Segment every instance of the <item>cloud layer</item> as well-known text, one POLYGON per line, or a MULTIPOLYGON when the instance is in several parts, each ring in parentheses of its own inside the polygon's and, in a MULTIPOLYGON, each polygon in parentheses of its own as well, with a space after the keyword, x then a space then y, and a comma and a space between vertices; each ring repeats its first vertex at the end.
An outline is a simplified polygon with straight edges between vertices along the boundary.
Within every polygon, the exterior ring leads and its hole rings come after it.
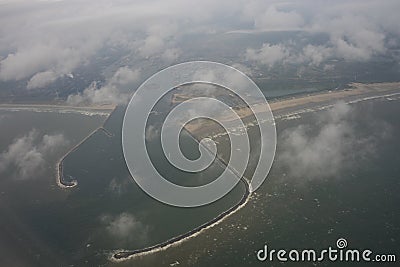
MULTIPOLYGON (((0 1, 0 81, 26 81, 27 89, 43 88, 85 66, 97 63, 100 56, 108 53, 109 59, 118 61, 119 66, 113 66, 113 72, 124 66, 134 71, 142 68, 141 63, 145 62, 152 72, 170 64, 191 59, 204 59, 216 49, 214 45, 208 45, 206 40, 197 48, 196 35, 224 37, 227 32, 237 31, 258 32, 293 31, 326 36, 326 40, 317 42, 309 39, 279 41, 271 39, 262 40, 262 44, 247 47, 243 46, 234 63, 246 65, 247 61, 270 68, 277 64, 306 64, 317 67, 332 58, 349 61, 366 61, 377 55, 385 55, 390 47, 398 47, 400 37, 398 13, 400 2, 394 0, 378 1, 316 1, 304 0, 293 2, 285 2, 257 0, 219 1, 204 0, 188 1, 181 0, 127 1, 114 0, 106 1, 32 1, 0 1)), ((120 90, 112 81, 107 81, 108 85, 103 88, 90 87, 77 99, 70 99, 72 103, 89 101, 98 102, 100 98, 118 102, 120 90)), ((226 61, 232 61, 231 56, 227 56, 226 61)), ((81 93, 84 88, 77 88, 81 93)), ((101 73, 107 77, 113 76, 101 73)))
POLYGON ((247 59, 271 67, 276 63, 305 64, 318 65, 325 60, 333 58, 349 61, 366 61, 375 55, 383 55, 387 50, 387 42, 391 37, 396 36, 398 44, 399 30, 394 25, 398 19, 394 19, 394 9, 399 9, 400 5, 397 1, 384 1, 384 3, 377 1, 352 1, 351 3, 339 1, 326 3, 313 1, 300 1, 295 4, 285 3, 274 9, 268 8, 266 12, 260 11, 254 11, 255 17, 255 27, 262 30, 279 29, 279 25, 285 30, 295 29, 311 33, 320 33, 328 35, 328 42, 318 45, 310 43, 299 49, 290 43, 275 44, 266 42, 261 47, 248 49, 245 55, 247 59), (257 23, 258 20, 267 21, 266 23, 257 23), (265 14, 270 14, 266 19, 265 14), (279 22, 285 18, 284 22, 279 22))
POLYGON ((115 73, 107 82, 104 86, 98 88, 97 82, 92 82, 90 86, 81 93, 76 94, 68 96, 67 103, 72 105, 105 104, 119 104, 126 103, 129 99, 130 92, 132 91, 130 87, 134 85, 138 80, 140 76, 140 72, 138 69, 132 70, 127 67, 120 67, 115 73))
POLYGON ((134 243, 139 244, 147 239, 148 231, 148 226, 146 226, 141 222, 135 218, 135 216, 129 213, 125 212, 114 216, 108 215, 104 215, 101 217, 101 221, 105 226, 106 231, 118 244, 123 245, 130 244, 134 243))
POLYGON ((10 144, 7 150, 0 154, 0 173, 10 170, 10 169, 15 170, 15 177, 18 179, 27 179, 36 177, 40 175, 46 165, 46 163, 51 156, 54 156, 58 149, 67 145, 69 143, 62 134, 49 135, 45 134, 41 138, 37 130, 32 130, 26 135, 17 139, 16 138, 12 144, 10 144))
POLYGON ((371 119, 362 127, 369 127, 368 134, 364 133, 356 122, 361 120, 359 116, 365 116, 356 112, 350 105, 340 102, 331 109, 321 114, 318 120, 317 127, 312 127, 309 125, 301 125, 295 128, 290 128, 285 131, 282 136, 282 152, 279 154, 278 161, 288 173, 290 177, 298 178, 302 180, 319 179, 329 177, 336 177, 344 170, 351 168, 357 168, 358 164, 364 159, 371 158, 376 148, 377 141, 385 136, 390 130, 387 125, 381 125, 377 122, 373 121, 373 116, 367 116, 371 119))

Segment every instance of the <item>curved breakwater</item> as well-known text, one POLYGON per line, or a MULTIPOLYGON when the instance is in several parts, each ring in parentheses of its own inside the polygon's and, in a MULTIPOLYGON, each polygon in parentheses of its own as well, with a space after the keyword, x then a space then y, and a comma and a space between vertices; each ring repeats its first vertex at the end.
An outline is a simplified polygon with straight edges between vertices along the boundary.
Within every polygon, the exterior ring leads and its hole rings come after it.
POLYGON ((218 224, 228 217, 236 212, 242 208, 248 201, 251 195, 250 192, 249 183, 245 177, 242 177, 240 181, 244 183, 245 187, 245 192, 243 196, 240 201, 233 206, 227 210, 221 213, 217 216, 211 220, 197 227, 190 231, 180 235, 158 244, 140 249, 128 251, 127 250, 115 252, 110 259, 113 261, 120 261, 129 259, 137 256, 141 256, 153 253, 164 250, 168 248, 179 244, 187 240, 196 236, 205 230, 210 228, 218 224))
POLYGON ((57 166, 57 184, 62 188, 70 188, 74 187, 78 184, 76 180, 69 181, 65 181, 63 173, 63 163, 67 156, 72 153, 79 148, 80 144, 81 145, 87 140, 91 137, 97 132, 99 131, 103 131, 106 135, 107 137, 111 137, 115 136, 102 126, 93 131, 85 138, 80 142, 72 148, 58 161, 57 166))
MULTIPOLYGON (((68 155, 72 153, 78 149, 84 142, 90 138, 96 133, 100 131, 104 132, 105 135, 110 138, 114 136, 114 134, 110 132, 105 128, 104 127, 111 116, 112 112, 111 112, 103 123, 102 125, 94 130, 87 136, 77 144, 65 153, 57 163, 56 167, 57 171, 56 181, 58 186, 62 188, 71 188, 75 187, 78 183, 76 180, 68 181, 64 180, 63 167, 64 161, 68 155)), ((113 113, 115 110, 114 108, 113 113)))
MULTIPOLYGON (((242 176, 241 175, 240 180, 244 185, 245 191, 241 199, 237 203, 227 210, 221 213, 209 221, 197 227, 190 231, 167 240, 158 244, 151 246, 139 249, 133 250, 124 250, 115 252, 111 257, 111 261, 121 261, 129 259, 137 256, 141 256, 153 253, 164 250, 168 248, 179 244, 187 240, 196 236, 207 229, 215 226, 221 222, 225 219, 239 210, 247 203, 251 195, 250 190, 250 186, 249 182, 246 177, 242 176)), ((188 129, 185 129, 188 134, 200 144, 199 140, 196 136, 196 134, 188 129)), ((217 155, 217 159, 227 168, 229 166, 225 160, 217 155)), ((233 174, 233 175, 240 176, 233 168, 229 168, 233 174)))

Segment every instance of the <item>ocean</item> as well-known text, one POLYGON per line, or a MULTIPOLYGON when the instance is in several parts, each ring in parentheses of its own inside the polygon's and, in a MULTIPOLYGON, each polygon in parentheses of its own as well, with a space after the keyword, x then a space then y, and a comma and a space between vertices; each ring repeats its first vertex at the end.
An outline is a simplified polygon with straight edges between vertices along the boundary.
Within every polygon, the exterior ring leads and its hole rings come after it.
MULTIPOLYGON (((71 147, 103 123, 105 117, 76 114, 17 112, 0 111, 1 137, 0 149, 4 155, 15 140, 36 129, 40 139, 43 134, 62 134, 70 142, 45 160, 46 164, 38 177, 18 179, 12 167, 0 173, 0 201, 2 236, 0 240, 0 265, 59 266, 172 266, 178 263, 182 266, 284 266, 292 264, 276 262, 258 262, 256 252, 266 244, 274 249, 311 248, 319 249, 335 245, 337 238, 345 238, 352 248, 368 248, 377 253, 398 253, 400 234, 399 224, 400 214, 398 207, 400 186, 399 147, 400 124, 396 115, 400 110, 398 100, 391 101, 384 98, 352 104, 350 109, 339 120, 327 111, 307 113, 290 120, 277 119, 278 144, 274 165, 264 184, 254 193, 244 207, 215 226, 188 240, 162 251, 120 262, 113 262, 109 259, 116 251, 137 249, 156 244, 188 231, 214 217, 239 201, 245 190, 240 183, 227 196, 212 204, 195 209, 177 208, 162 204, 148 196, 134 183, 124 163, 119 135, 123 112, 121 106, 113 113, 104 126, 113 136, 108 136, 102 132, 96 133, 65 159, 64 174, 78 181, 78 186, 68 189, 58 188, 55 177, 57 160, 71 147), (320 153, 325 160, 321 166, 312 165, 313 160, 302 162, 308 166, 296 173, 296 162, 303 159, 303 152, 319 143, 325 135, 340 140, 320 153), (337 162, 323 155, 344 156, 343 161, 337 162), (294 146, 299 138, 305 142, 299 151, 294 146), (300 157, 286 158, 300 152, 300 157), (341 150, 330 151, 340 145, 341 150), (344 130, 339 132, 330 129, 344 130)), ((216 163, 207 175, 189 176, 185 173, 176 173, 165 170, 175 182, 195 181, 203 184, 211 175, 221 173, 221 166, 216 163)), ((190 157, 196 157, 196 143, 188 136, 183 136, 182 141, 187 149, 183 152, 190 157)), ((154 156, 160 154, 155 141, 148 144, 154 156)), ((329 266, 331 262, 319 262, 319 266, 329 266)), ((163 168, 163 160, 161 155, 157 164, 163 168)))

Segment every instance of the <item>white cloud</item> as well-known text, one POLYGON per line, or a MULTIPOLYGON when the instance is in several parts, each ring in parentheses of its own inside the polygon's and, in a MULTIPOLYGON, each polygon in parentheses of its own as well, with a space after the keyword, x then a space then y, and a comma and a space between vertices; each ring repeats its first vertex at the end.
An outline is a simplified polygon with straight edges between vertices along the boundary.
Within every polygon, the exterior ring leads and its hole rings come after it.
POLYGON ((330 118, 320 130, 314 135, 310 133, 310 129, 303 125, 286 132, 283 141, 283 152, 280 156, 279 159, 288 169, 291 176, 307 179, 318 177, 324 177, 333 175, 341 170, 345 161, 348 151, 355 138, 354 133, 350 125, 346 121, 346 116, 350 110, 349 106, 340 103, 333 108, 328 116, 330 118))
MULTIPOLYGON (((8 54, 6 58, 0 61, 0 79, 5 81, 10 80, 20 80, 36 74, 41 73, 45 73, 48 78, 49 73, 68 74, 75 68, 87 60, 88 57, 94 53, 95 47, 92 46, 90 42, 83 42, 81 43, 71 44, 71 47, 66 47, 62 44, 55 42, 48 44, 38 44, 30 46, 24 46, 18 47, 16 52, 8 54)), ((41 79, 43 79, 43 74, 42 75, 41 79)))
MULTIPOLYGON (((57 77, 71 73, 78 67, 90 62, 99 50, 107 46, 136 51, 140 55, 146 57, 163 55, 164 59, 172 59, 178 55, 170 40, 179 33, 176 21, 184 18, 195 19, 194 15, 184 11, 189 7, 187 3, 175 0, 169 3, 163 1, 143 2, 124 2, 112 1, 108 2, 90 1, 69 1, 52 3, 40 2, 26 2, 2 4, 0 12, 0 66, 0 80, 6 81, 13 80, 29 79, 41 72, 48 74, 52 71, 57 77)), ((43 74, 38 77, 34 77, 29 84, 30 88, 45 84, 43 74)), ((46 79, 48 83, 52 79, 46 79)))
POLYGON ((332 57, 332 48, 327 47, 323 46, 317 46, 309 44, 300 51, 296 51, 291 44, 280 44, 272 45, 268 43, 264 43, 261 48, 257 49, 247 49, 245 55, 246 59, 271 68, 276 64, 284 64, 288 63, 293 64, 303 64, 314 65, 318 66, 324 61, 332 57))
POLYGON ((288 12, 277 10, 276 6, 269 6, 267 10, 255 16, 254 21, 255 28, 261 29, 274 30, 281 30, 298 29, 304 25, 304 20, 302 16, 295 11, 286 11, 288 12))
POLYGON ((41 150, 42 154, 44 154, 48 155, 49 154, 53 154, 58 150, 60 146, 64 146, 68 144, 69 143, 62 134, 57 134, 51 135, 45 134, 42 138, 42 140, 38 146, 40 152, 41 150))
POLYGON ((384 53, 386 49, 384 43, 385 36, 379 26, 370 22, 367 17, 352 14, 350 15, 345 15, 325 21, 322 25, 322 29, 330 34, 330 42, 336 53, 336 56, 349 60, 360 60, 364 61, 370 59, 372 55, 382 53, 384 53))
POLYGON ((373 34, 366 34, 364 38, 357 39, 353 42, 346 41, 342 38, 332 39, 331 43, 324 45, 316 45, 308 44, 298 51, 290 44, 280 44, 272 45, 268 43, 264 43, 260 49, 247 49, 245 55, 246 60, 252 61, 270 68, 277 64, 304 64, 314 66, 318 66, 327 60, 334 58, 342 58, 346 60, 351 60, 364 61, 370 59, 372 55, 384 52, 383 37, 381 36, 377 37, 377 42, 374 46, 366 40, 369 36, 372 39, 373 34))
POLYGON ((296 29, 312 33, 325 33, 330 37, 327 43, 317 45, 309 43, 304 46, 301 51, 294 51, 286 44, 281 43, 275 44, 276 59, 265 60, 265 54, 268 50, 268 46, 258 50, 246 49, 245 58, 270 67, 277 63, 305 63, 313 65, 319 65, 327 59, 334 58, 352 61, 367 61, 375 55, 387 53, 386 39, 391 36, 400 37, 400 31, 398 26, 399 20, 396 12, 400 7, 400 2, 389 0, 383 4, 378 1, 336 1, 329 4, 306 0, 293 3, 289 2, 281 3, 277 6, 273 3, 254 0, 250 2, 244 10, 245 17, 249 19, 255 18, 255 29, 274 30, 285 30, 296 29), (289 49, 290 57, 284 52, 289 49))
POLYGON ((18 179, 27 179, 37 177, 43 170, 49 157, 54 156, 56 151, 61 147, 63 147, 69 143, 62 134, 50 135, 45 134, 41 139, 37 130, 32 130, 26 135, 17 139, 11 144, 9 146, 7 150, 0 154, 0 173, 11 169, 15 170, 15 177, 18 179))
POLYGON ((68 96, 67 103, 72 105, 93 104, 120 104, 125 103, 129 100, 129 96, 132 92, 132 88, 129 86, 133 86, 138 80, 140 76, 140 70, 137 69, 133 70, 125 66, 118 69, 114 74, 107 82, 105 86, 98 88, 97 82, 92 82, 90 86, 81 93, 68 96))
POLYGON ((126 245, 127 243, 136 242, 142 242, 147 239, 148 231, 148 227, 138 220, 130 213, 125 212, 115 216, 105 215, 101 217, 101 221, 106 225, 105 227, 108 234, 112 236, 117 243, 126 245))
POLYGON ((114 86, 104 86, 98 89, 97 82, 92 82, 90 86, 85 89, 82 93, 77 94, 68 96, 67 103, 71 105, 81 105, 104 104, 118 104, 125 103, 128 99, 128 94, 123 94, 114 86))
POLYGON ((143 45, 138 48, 138 50, 141 56, 146 57, 146 58, 162 51, 164 47, 164 41, 160 36, 152 35, 150 36, 148 36, 144 41, 143 45))
POLYGON ((332 49, 328 47, 322 46, 316 46, 309 44, 303 48, 302 54, 299 55, 298 61, 305 63, 308 63, 312 65, 318 66, 324 61, 331 57, 332 57, 332 49))
POLYGON ((359 121, 358 116, 365 116, 355 112, 350 105, 341 102, 336 104, 333 108, 324 112, 320 115, 320 121, 316 129, 307 125, 303 125, 285 130, 282 136, 282 151, 278 157, 278 161, 283 167, 289 173, 290 177, 300 178, 304 180, 332 177, 337 177, 340 172, 348 168, 356 168, 357 164, 364 158, 370 158, 375 150, 377 140, 381 138, 387 131, 386 126, 382 125, 376 126, 380 123, 373 123, 372 118, 368 123, 371 128, 368 132, 368 135, 363 134, 355 127, 355 121, 359 121))
POLYGON ((37 73, 28 81, 27 88, 28 89, 42 88, 50 84, 56 80, 58 78, 56 74, 52 71, 43 71, 45 72, 41 72, 37 73))
POLYGON ((160 127, 158 127, 154 125, 150 125, 146 128, 145 137, 146 141, 150 142, 154 140, 160 136, 160 127))
POLYGON ((277 63, 281 63, 285 60, 289 58, 290 54, 288 49, 283 45, 280 44, 276 45, 272 45, 268 43, 264 43, 262 47, 259 49, 247 49, 246 53, 245 55, 247 60, 254 61, 267 66, 270 68, 274 66, 273 65, 277 63))
POLYGON ((46 85, 88 63, 92 62, 96 55, 104 48, 115 48, 121 51, 129 51, 121 57, 127 57, 132 62, 138 62, 144 58, 160 59, 169 63, 185 57, 180 41, 197 33, 218 34, 222 32, 238 30, 265 30, 270 31, 294 29, 318 33, 326 33, 330 40, 324 44, 306 44, 294 54, 288 48, 286 44, 264 40, 266 46, 259 49, 248 49, 245 55, 248 59, 267 66, 272 66, 280 62, 290 63, 302 60, 301 56, 310 57, 308 64, 318 65, 331 56, 351 60, 368 60, 374 55, 386 52, 385 42, 387 38, 400 35, 398 13, 400 1, 388 0, 383 4, 379 1, 348 1, 340 0, 328 3, 305 0, 290 2, 279 2, 270 0, 230 1, 199 0, 195 1, 174 0, 168 1, 78 1, 73 0, 60 2, 48 1, 21 1, 0 3, 0 80, 5 81, 26 79, 28 88, 38 88, 46 85))
POLYGON ((140 76, 140 72, 138 68, 133 70, 126 66, 123 67, 120 67, 114 74, 109 82, 110 85, 128 85, 137 82, 140 76))
POLYGON ((108 188, 108 190, 112 193, 120 196, 121 195, 125 193, 129 190, 130 182, 131 184, 132 180, 131 176, 129 176, 125 179, 121 179, 113 178, 110 182, 108 188))
POLYGON ((181 54, 182 53, 180 49, 174 48, 169 48, 165 50, 161 56, 161 58, 167 62, 173 62, 177 61, 177 60, 181 54))

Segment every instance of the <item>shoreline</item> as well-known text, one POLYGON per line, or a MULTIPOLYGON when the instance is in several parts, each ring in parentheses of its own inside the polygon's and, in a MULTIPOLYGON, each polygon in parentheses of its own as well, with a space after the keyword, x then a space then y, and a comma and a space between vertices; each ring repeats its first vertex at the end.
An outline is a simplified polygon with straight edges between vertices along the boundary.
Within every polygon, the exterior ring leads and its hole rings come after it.
POLYGON ((67 189, 72 188, 78 185, 78 184, 77 180, 73 179, 72 181, 68 182, 67 183, 64 179, 63 169, 64 165, 64 161, 68 155, 72 153, 79 148, 82 144, 96 133, 99 131, 103 131, 108 137, 113 137, 114 135, 108 131, 108 130, 103 127, 105 123, 108 120, 105 120, 102 126, 99 127, 94 130, 87 136, 77 144, 74 146, 63 155, 56 165, 57 174, 56 179, 57 184, 60 188, 67 189))
MULTIPOLYGON (((350 104, 387 97, 400 95, 400 82, 396 83, 386 83, 370 84, 350 83, 350 89, 345 89, 334 91, 323 91, 307 95, 300 95, 291 98, 275 99, 275 101, 271 101, 270 107, 274 114, 274 119, 282 119, 297 115, 306 112, 311 112, 323 110, 332 107, 336 102, 341 101, 350 104), (305 108, 301 109, 302 106, 306 106, 305 108), (387 86, 384 88, 381 86, 387 86)), ((175 246, 187 240, 196 236, 206 230, 217 225, 225 219, 239 210, 246 205, 251 196, 249 184, 245 177, 241 177, 239 180, 245 183, 245 193, 239 202, 234 205, 226 211, 221 213, 213 219, 201 225, 186 233, 177 236, 158 244, 140 249, 132 250, 122 250, 114 252, 110 260, 115 262, 119 262, 161 251, 173 246, 175 246)), ((197 136, 196 132, 199 133, 208 125, 199 127, 185 127, 192 137, 197 136)), ((242 111, 240 118, 244 120, 252 115, 242 111)), ((265 109, 265 105, 261 105, 261 110, 265 109)), ((220 159, 222 163, 226 166, 226 163, 220 159)))
POLYGON ((251 196, 249 188, 249 184, 246 178, 243 177, 239 180, 245 184, 245 192, 241 199, 237 203, 227 210, 221 213, 208 222, 204 223, 190 231, 167 240, 158 244, 140 249, 132 250, 122 250, 113 252, 110 260, 114 262, 119 262, 131 259, 135 257, 143 256, 167 249, 174 246, 178 245, 183 242, 198 235, 204 231, 217 225, 225 219, 232 215, 238 211, 247 204, 251 196))
POLYGON ((400 92, 400 82, 394 82, 392 83, 371 83, 367 84, 361 83, 352 83, 348 84, 349 87, 345 89, 321 91, 308 94, 302 94, 291 97, 285 97, 273 99, 268 102, 270 102, 271 110, 276 111, 287 108, 296 107, 300 105, 312 103, 320 103, 326 101, 339 101, 345 98, 350 97, 358 97, 361 95, 372 95, 376 96, 381 95, 387 92, 400 92))
MULTIPOLYGON (((279 119, 283 120, 300 118, 299 114, 323 110, 332 107, 335 102, 342 101, 349 104, 365 101, 394 96, 400 96, 400 82, 394 83, 375 83, 371 84, 351 83, 349 89, 334 90, 330 91, 325 90, 309 94, 301 94, 291 97, 276 98, 270 101, 269 105, 273 113, 275 120, 279 119)), ((30 110, 38 112, 74 112, 82 114, 95 114, 107 116, 102 125, 92 131, 82 140, 70 149, 61 157, 56 166, 57 172, 56 182, 59 187, 65 189, 75 188, 78 184, 75 179, 69 182, 63 181, 63 171, 65 158, 76 150, 87 140, 97 132, 102 130, 109 137, 115 136, 103 127, 116 109, 117 106, 113 106, 101 107, 97 106, 87 107, 75 107, 58 105, 14 104, 0 104, 0 110, 30 110)), ((134 250, 120 250, 112 252, 110 261, 121 262, 136 257, 146 255, 167 249, 167 248, 178 245, 183 242, 198 235, 204 231, 219 224, 224 220, 244 207, 251 197, 249 184, 245 177, 241 177, 240 181, 244 183, 245 187, 245 192, 242 197, 237 203, 227 210, 221 213, 208 222, 204 223, 190 231, 167 240, 158 244, 143 248, 134 250)), ((207 128, 207 124, 200 127, 185 127, 187 131, 194 138, 200 134, 202 129, 207 128)), ((242 120, 248 119, 251 115, 246 108, 242 108, 236 111, 242 120)), ((255 107, 255 112, 259 112, 266 109, 265 105, 259 105, 255 107)), ((222 164, 226 165, 226 163, 220 159, 222 164)))
POLYGON ((104 127, 108 120, 111 116, 114 111, 116 110, 117 106, 113 106, 115 107, 107 114, 107 117, 100 126, 95 129, 91 132, 83 139, 65 153, 58 161, 56 165, 56 182, 59 187, 63 189, 70 189, 77 186, 78 184, 77 180, 73 179, 72 181, 68 182, 67 183, 64 179, 63 167, 64 169, 64 161, 67 157, 69 155, 75 151, 86 141, 96 133, 99 131, 103 131, 106 135, 108 137, 112 138, 115 134, 111 133, 105 128, 104 127))
POLYGON ((68 113, 72 113, 85 115, 90 116, 96 115, 103 116, 108 116, 116 107, 116 105, 110 105, 88 106, 87 107, 81 106, 70 106, 66 105, 46 104, 12 104, 0 103, 0 111, 8 111, 15 112, 20 111, 43 112, 51 112, 68 113))
MULTIPOLYGON (((322 91, 311 94, 298 95, 290 98, 285 97, 280 99, 275 99, 267 104, 265 103, 256 104, 252 108, 244 107, 235 110, 235 111, 243 121, 247 120, 255 113, 259 113, 263 112, 267 109, 270 109, 273 113, 274 119, 278 119, 293 118, 299 114, 321 110, 331 107, 336 103, 341 101, 349 104, 372 99, 395 96, 400 94, 400 82, 394 83, 377 83, 369 84, 353 83, 349 84, 350 88, 333 91, 322 91)), ((205 129, 213 128, 212 123, 206 121, 201 124, 188 124, 184 127, 194 135, 200 134, 200 136, 205 129)), ((227 117, 222 114, 219 119, 222 120, 233 120, 234 118, 227 117)))
MULTIPOLYGON (((190 231, 174 237, 167 240, 158 244, 140 249, 132 250, 122 250, 114 253, 111 258, 111 261, 117 262, 120 261, 124 261, 136 257, 145 255, 164 250, 170 247, 175 246, 185 241, 198 235, 204 231, 219 224, 222 221, 238 211, 248 202, 251 196, 249 180, 245 176, 241 176, 239 181, 244 184, 245 191, 243 195, 239 201, 234 205, 225 211, 222 212, 212 219, 211 220, 196 227, 190 231)), ((228 165, 224 160, 217 155, 217 158, 226 168, 228 165)), ((195 137, 192 132, 188 131, 187 132, 191 137, 199 142, 198 138, 195 137)), ((239 176, 234 169, 231 169, 235 176, 239 177, 239 176)))
POLYGON ((68 108, 66 109, 85 110, 111 110, 115 109, 116 105, 106 104, 107 105, 102 105, 82 106, 76 106, 61 104, 50 104, 20 103, 0 103, 0 108, 40 108, 47 109, 51 108, 55 109, 68 108))
POLYGON ((60 105, 56 104, 15 103, 11 104, 7 103, 0 103, 0 111, 7 111, 16 112, 20 111, 43 112, 48 112, 71 113, 79 114, 88 116, 92 116, 96 115, 101 116, 106 116, 106 118, 101 125, 88 134, 87 136, 71 148, 57 161, 56 166, 56 182, 57 186, 63 189, 70 189, 78 185, 77 180, 65 181, 63 173, 64 161, 67 156, 74 151, 94 134, 99 131, 102 131, 109 137, 115 136, 103 127, 117 107, 117 105, 111 104, 102 105, 84 106, 71 106, 63 104, 60 105))

